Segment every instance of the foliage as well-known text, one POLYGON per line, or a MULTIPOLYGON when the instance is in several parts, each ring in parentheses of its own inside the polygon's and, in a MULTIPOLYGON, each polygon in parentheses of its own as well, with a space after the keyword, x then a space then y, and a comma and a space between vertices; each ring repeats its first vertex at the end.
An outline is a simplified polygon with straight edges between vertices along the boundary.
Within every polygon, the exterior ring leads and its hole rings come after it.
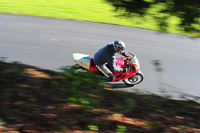
POLYGON ((81 85, 85 85, 82 87, 87 88, 88 88, 89 85, 91 87, 92 86, 96 87, 101 86, 102 81, 103 83, 103 78, 95 73, 90 71, 80 70, 82 69, 78 70, 80 69, 76 70, 78 69, 72 69, 67 67, 62 69, 64 70, 64 75, 68 77, 71 82, 72 87, 76 87, 81 85))
MULTIPOLYGON (((118 7, 118 11, 122 11, 120 7, 125 8, 126 12, 134 12, 135 16, 133 17, 124 17, 124 14, 119 13, 114 11, 115 9, 112 5, 104 0, 74 0, 70 1, 62 0, 52 0, 54 1, 46 0, 0 0, 0 13, 19 14, 35 16, 49 17, 53 17, 57 18, 78 20, 105 23, 129 26, 155 30, 160 30, 160 28, 164 31, 166 30, 167 32, 186 35, 193 36, 199 36, 199 26, 200 21, 198 17, 199 8, 199 4, 198 0, 151 0, 106 0, 112 2, 115 7, 118 7), (184 30, 176 26, 179 25, 184 28, 184 30), (194 33, 187 32, 189 31, 194 31, 194 33), (145 17, 140 17, 141 14, 145 17), (196 33, 195 30, 198 30, 196 33), (176 3, 172 3, 175 1, 176 3)), ((134 15, 130 13, 125 13, 125 16, 129 16, 134 15)))
POLYGON ((116 132, 119 133, 123 133, 127 130, 126 126, 117 126, 116 132))
POLYGON ((200 30, 200 25, 199 27, 200 21, 200 4, 199 0, 106 0, 112 3, 116 8, 116 10, 119 10, 124 9, 126 13, 124 13, 124 15, 130 17, 136 15, 134 16, 139 15, 142 17, 152 17, 157 20, 161 31, 166 31, 169 26, 169 19, 172 19, 173 17, 177 17, 179 21, 177 24, 180 27, 186 32, 192 32, 197 34, 197 36, 200 36, 199 32, 200 30))
POLYGON ((69 128, 66 126, 60 126, 59 128, 62 130, 67 130, 69 128))
POLYGON ((91 131, 92 130, 98 131, 98 129, 99 131, 98 126, 94 125, 88 125, 88 127, 91 131))
POLYGON ((0 58, 0 71, 4 71, 2 70, 6 69, 7 65, 3 62, 5 62, 5 59, 4 58, 0 58))
POLYGON ((119 133, 132 132, 175 132, 200 131, 200 123, 199 118, 200 104, 193 101, 182 101, 169 99, 151 94, 137 93, 131 93, 117 90, 105 84, 102 84, 103 81, 99 75, 85 71, 77 71, 77 69, 65 68, 63 72, 52 72, 52 71, 17 63, 9 63, 1 62, 2 65, 6 65, 7 67, 0 71, 0 82, 1 86, 0 93, 0 132, 73 132, 77 131, 88 132, 115 132, 119 133), (9 72, 14 72, 13 78, 8 78, 9 72))

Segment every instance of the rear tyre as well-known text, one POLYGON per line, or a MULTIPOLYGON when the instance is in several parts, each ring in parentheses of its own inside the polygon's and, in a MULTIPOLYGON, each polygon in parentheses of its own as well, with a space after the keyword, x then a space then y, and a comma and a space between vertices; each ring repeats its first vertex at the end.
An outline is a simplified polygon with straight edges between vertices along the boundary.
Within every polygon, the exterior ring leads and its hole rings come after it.
POLYGON ((124 83, 129 86, 133 86, 138 84, 142 82, 143 80, 143 75, 140 73, 138 73, 134 76, 123 80, 124 83))

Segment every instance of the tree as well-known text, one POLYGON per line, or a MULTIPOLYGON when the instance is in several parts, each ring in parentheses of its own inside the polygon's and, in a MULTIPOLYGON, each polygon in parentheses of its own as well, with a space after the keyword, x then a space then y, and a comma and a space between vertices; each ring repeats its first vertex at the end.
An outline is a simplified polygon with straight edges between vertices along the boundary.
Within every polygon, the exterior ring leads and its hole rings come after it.
POLYGON ((140 15, 140 17, 150 16, 157 20, 158 24, 160 28, 160 31, 166 31, 169 25, 168 21, 165 21, 169 18, 173 16, 177 17, 179 20, 178 27, 179 27, 183 30, 188 33, 194 33, 198 35, 196 36, 200 36, 199 32, 200 30, 200 4, 199 0, 105 0, 110 2, 115 6, 117 11, 123 9, 121 10, 125 10, 124 16, 130 17, 134 15, 140 15), (154 8, 155 13, 150 13, 150 9, 151 9, 154 8))

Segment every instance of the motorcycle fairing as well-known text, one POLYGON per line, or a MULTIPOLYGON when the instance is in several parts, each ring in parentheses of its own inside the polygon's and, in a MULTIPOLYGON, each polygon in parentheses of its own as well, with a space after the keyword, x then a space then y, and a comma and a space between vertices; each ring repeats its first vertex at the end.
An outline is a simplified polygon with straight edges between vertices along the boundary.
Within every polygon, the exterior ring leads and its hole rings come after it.
POLYGON ((120 72, 121 73, 117 72, 113 72, 113 73, 115 77, 115 80, 114 78, 113 82, 126 79, 127 78, 129 78, 135 75, 136 74, 135 70, 130 70, 126 73, 120 72))
MULTIPOLYGON (((93 59, 90 55, 78 53, 73 53, 72 58, 73 56, 74 61, 82 67, 86 69, 87 70, 94 71, 98 73, 101 73, 95 65, 93 61, 93 59)), ((132 77, 133 76, 136 74, 136 70, 130 70, 126 73, 120 72, 116 72, 114 71, 113 73, 115 77, 115 80, 114 78, 113 82, 121 80, 132 77)), ((124 68, 125 66, 124 67, 124 62, 125 58, 123 57, 116 57, 116 61, 115 62, 118 67, 124 68)), ((135 67, 135 64, 134 65, 135 67)))
POLYGON ((93 59, 90 55, 78 53, 74 53, 72 57, 73 57, 74 61, 79 65, 87 70, 94 71, 98 73, 100 73, 98 69, 95 67, 93 59))
MULTIPOLYGON (((122 72, 113 72, 113 73, 115 77, 115 80, 114 78, 113 82, 121 80, 132 77, 133 76, 137 73, 136 72, 135 70, 130 70, 126 73, 122 72)), ((124 65, 124 60, 127 58, 123 57, 116 57, 116 62, 115 62, 117 66, 121 67, 122 68, 126 67, 124 65)))
POLYGON ((90 66, 90 55, 77 53, 74 53, 72 56, 75 62, 81 66, 82 67, 88 70, 89 70, 90 66))
MULTIPOLYGON (((122 68, 127 67, 128 69, 128 71, 126 73, 122 72, 118 72, 114 71, 113 73, 115 78, 114 79, 112 82, 120 81, 121 80, 127 85, 133 86, 143 81, 143 74, 140 69, 140 65, 139 61, 135 55, 133 53, 129 52, 133 57, 116 57, 115 62, 117 66, 122 68), (136 74, 136 78, 135 76, 136 74), (138 77, 140 78, 137 78, 138 77)), ((94 63, 93 57, 90 56, 90 55, 78 53, 74 53, 72 57, 73 57, 74 61, 81 67, 87 70, 92 71, 98 73, 102 75, 102 74, 98 69, 94 63)), ((108 65, 107 67, 109 67, 108 65)))

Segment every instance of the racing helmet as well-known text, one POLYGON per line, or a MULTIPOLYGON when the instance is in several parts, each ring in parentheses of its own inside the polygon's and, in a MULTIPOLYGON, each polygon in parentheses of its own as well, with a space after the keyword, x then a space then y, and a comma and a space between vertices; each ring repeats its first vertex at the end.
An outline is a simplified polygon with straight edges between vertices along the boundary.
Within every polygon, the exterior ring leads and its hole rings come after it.
POLYGON ((125 43, 123 41, 119 40, 115 40, 113 46, 116 52, 123 52, 125 49, 125 43))

